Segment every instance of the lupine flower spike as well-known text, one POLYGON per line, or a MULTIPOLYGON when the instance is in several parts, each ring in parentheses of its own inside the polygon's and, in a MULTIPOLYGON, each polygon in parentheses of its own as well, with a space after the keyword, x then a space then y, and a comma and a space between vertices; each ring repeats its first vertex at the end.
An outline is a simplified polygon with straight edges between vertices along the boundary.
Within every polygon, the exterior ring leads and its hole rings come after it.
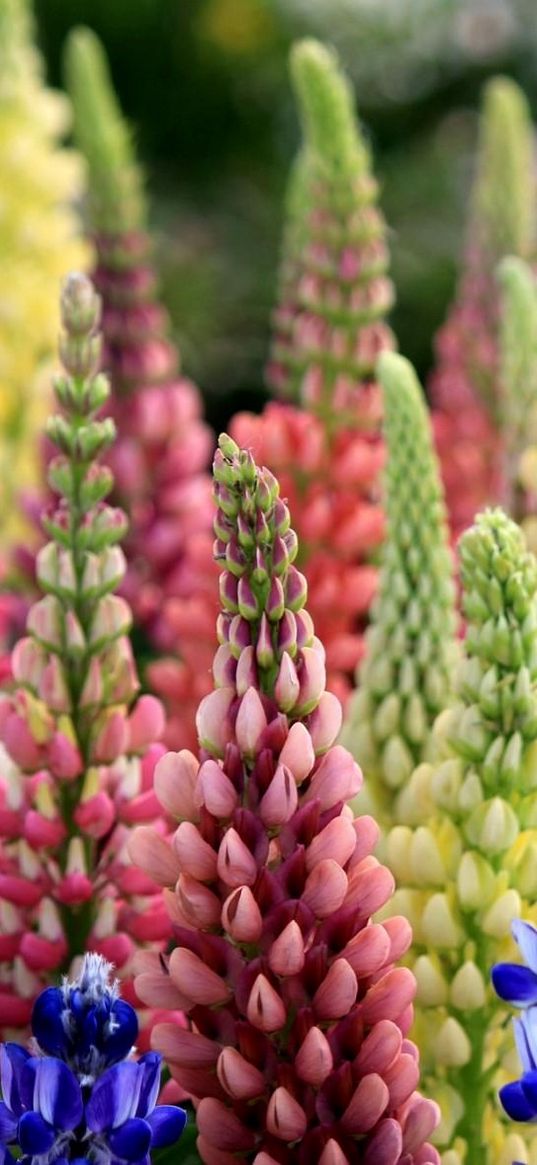
POLYGON ((518 918, 512 924, 513 936, 525 961, 525 965, 506 963, 496 964, 492 970, 493 987, 501 999, 522 1010, 522 1017, 514 1019, 515 1040, 522 1067, 521 1079, 504 1085, 499 1092, 500 1101, 508 1116, 515 1121, 535 1121, 537 1116, 537 929, 533 924, 518 918))
POLYGON ((91 229, 99 258, 94 278, 103 302, 103 365, 111 376, 111 409, 119 436, 109 456, 115 480, 115 498, 129 516, 130 530, 124 545, 128 567, 123 592, 131 605, 137 627, 144 629, 150 650, 162 656, 149 670, 150 687, 167 701, 167 742, 176 747, 195 744, 195 708, 209 687, 212 650, 211 630, 216 616, 217 585, 212 556, 211 478, 207 470, 215 439, 201 417, 201 398, 195 385, 179 372, 179 353, 168 337, 169 323, 165 310, 156 299, 156 277, 151 262, 151 241, 147 231, 146 199, 130 132, 124 121, 113 90, 103 49, 94 33, 81 28, 70 35, 67 53, 67 75, 74 106, 76 135, 89 167, 91 229))
POLYGON ((533 129, 526 99, 514 82, 502 77, 491 80, 486 87, 480 130, 476 173, 472 195, 465 258, 455 302, 437 340, 437 363, 430 385, 436 440, 441 463, 452 530, 456 536, 472 523, 476 511, 493 502, 509 503, 504 472, 500 368, 499 363, 499 295, 495 276, 498 263, 507 254, 530 258, 535 240, 534 157, 533 129))
POLYGON ((167 965, 145 956, 136 991, 150 1004, 165 993, 171 1007, 185 1007, 193 1026, 187 1033, 168 1023, 155 1027, 152 1042, 165 1055, 175 1079, 194 1096, 197 1109, 198 1148, 205 1165, 231 1165, 237 1158, 257 1165, 343 1165, 361 1162, 367 1165, 434 1165, 440 1158, 426 1141, 436 1122, 436 1106, 416 1093, 419 1071, 415 1047, 407 1040, 415 985, 411 972, 394 964, 410 942, 409 926, 401 919, 374 925, 369 918, 390 896, 394 880, 371 854, 379 831, 370 816, 355 820, 345 802, 358 791, 362 776, 350 753, 333 743, 341 724, 341 705, 325 688, 324 652, 306 608, 306 581, 293 564, 298 542, 275 478, 225 435, 214 460, 216 555, 221 565, 219 643, 214 662, 215 690, 201 702, 197 719, 201 757, 185 752, 165 756, 156 770, 156 788, 162 803, 179 823, 171 846, 149 828, 137 830, 130 843, 134 858, 163 883, 177 942, 167 965))
MULTIPOLYGON (((361 762, 366 775, 365 790, 373 815, 387 828, 394 824, 393 807, 395 794, 409 778, 415 766, 427 758, 431 729, 435 718, 449 703, 457 654, 456 641, 455 593, 443 494, 426 405, 412 367, 403 357, 387 352, 379 358, 378 371, 384 398, 384 431, 387 450, 385 481, 385 504, 388 526, 381 567, 378 596, 372 610, 372 623, 366 634, 367 653, 357 676, 358 688, 348 711, 342 739, 361 762)), ((366 800, 361 792, 355 808, 364 813, 366 800)))
POLYGON ((118 544, 127 526, 123 512, 104 503, 111 486, 111 472, 99 462, 114 437, 113 421, 95 419, 109 392, 105 376, 97 373, 100 359, 99 300, 88 278, 71 274, 63 287, 61 352, 65 373, 56 379, 55 390, 62 412, 50 420, 47 434, 58 451, 49 468, 50 486, 60 496, 42 521, 50 540, 37 555, 37 577, 43 596, 30 608, 26 636, 17 643, 11 660, 16 690, 0 702, 0 1027, 16 1027, 28 1023, 33 999, 57 967, 69 968, 72 958, 91 946, 125 971, 137 940, 164 940, 170 927, 152 882, 131 868, 125 846, 130 824, 158 818, 159 807, 152 790, 153 767, 165 749, 156 743, 163 730, 163 712, 152 695, 135 699, 139 687, 128 636, 132 617, 126 602, 113 593, 124 574, 124 557, 118 544))
POLYGON ((379 476, 383 458, 380 430, 381 402, 373 371, 379 351, 393 346, 393 337, 384 319, 392 301, 384 223, 376 205, 377 187, 371 172, 369 153, 355 118, 351 88, 331 51, 310 39, 295 46, 291 55, 291 73, 302 116, 304 145, 292 178, 292 202, 282 269, 280 304, 274 318, 274 341, 267 379, 277 395, 292 397, 295 403, 269 403, 261 416, 239 414, 232 427, 232 435, 276 473, 294 514, 301 548, 301 565, 308 568, 310 610, 326 649, 330 685, 342 698, 350 691, 354 670, 363 652, 363 630, 378 575, 370 561, 383 539, 384 526, 379 497, 379 476))
POLYGON ((537 1161, 537 1135, 525 1139, 505 1127, 496 1098, 497 1087, 513 1077, 505 1012, 490 988, 490 967, 496 957, 512 957, 511 922, 525 912, 532 918, 537 887, 535 759, 537 747, 537 562, 527 551, 521 529, 497 509, 481 515, 460 542, 466 638, 458 682, 458 702, 438 719, 436 732, 437 760, 419 766, 398 797, 395 812, 400 823, 388 835, 385 854, 399 884, 393 906, 407 915, 414 930, 411 964, 418 983, 415 1037, 420 1048, 426 1088, 441 1104, 443 1119, 436 1137, 444 1152, 442 1165, 511 1165, 512 1159, 537 1161))
POLYGON ((513 517, 522 524, 530 547, 534 552, 537 548, 537 291, 534 274, 528 264, 515 257, 509 257, 501 262, 498 274, 501 291, 500 361, 501 385, 501 422, 504 439, 505 476, 509 496, 509 508, 513 517))
POLYGON ((6 1165, 15 1162, 10 1149, 19 1150, 26 1165, 66 1165, 70 1161, 82 1165, 149 1165, 152 1151, 176 1143, 186 1123, 186 1112, 168 1104, 155 1107, 159 1089, 161 1057, 152 1051, 135 1061, 128 1058, 139 1029, 135 1010, 119 997, 117 982, 109 981, 112 967, 98 954, 87 954, 78 979, 71 983, 65 978, 61 988, 49 987, 37 998, 32 1015, 33 1046, 28 1050, 17 1043, 0 1044, 0 1153, 6 1165))
POLYGON ((87 258, 84 246, 76 237, 76 219, 71 205, 80 193, 83 172, 79 158, 59 145, 69 122, 67 98, 44 87, 43 64, 32 40, 33 28, 27 0, 3 0, 0 9, 0 42, 2 46, 2 67, 0 71, 0 180, 3 193, 0 235, 2 262, 2 310, 0 324, 0 474, 1 483, 0 520, 3 551, 20 530, 21 511, 15 502, 22 488, 34 488, 39 479, 37 440, 47 409, 48 370, 45 363, 53 356, 58 329, 57 286, 62 273, 74 266, 81 267, 87 258))

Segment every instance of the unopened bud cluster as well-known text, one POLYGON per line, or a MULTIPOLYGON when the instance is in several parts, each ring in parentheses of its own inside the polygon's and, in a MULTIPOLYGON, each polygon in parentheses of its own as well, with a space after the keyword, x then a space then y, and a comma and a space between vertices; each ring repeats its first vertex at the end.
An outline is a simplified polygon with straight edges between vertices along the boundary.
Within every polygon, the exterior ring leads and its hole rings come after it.
MULTIPOLYGON (((490 967, 495 960, 512 955, 511 922, 522 914, 533 918, 537 896, 537 873, 535 756, 537 751, 537 563, 525 548, 522 532, 499 510, 485 512, 460 541, 464 611, 468 625, 458 681, 458 702, 437 721, 438 760, 418 767, 398 797, 396 811, 399 823, 387 837, 387 860, 399 884, 394 901, 413 926, 412 966, 418 983, 416 1037, 422 1055, 427 1086, 441 1105, 443 1116, 437 1142, 453 1153, 445 1158, 449 1165, 491 1165, 511 1159, 495 1094, 498 1086, 507 1079, 509 1040, 504 1011, 490 988, 490 967), (478 1094, 468 1092, 468 1079, 483 1081, 478 1094)), ((525 1137, 534 1154, 537 1137, 525 1137)))
POLYGON ((163 729, 163 713, 154 697, 144 696, 134 703, 139 687, 128 635, 132 619, 128 605, 114 593, 122 579, 126 563, 118 544, 126 529, 125 515, 105 502, 112 483, 110 470, 99 462, 114 438, 114 422, 97 416, 109 393, 106 378, 97 371, 100 365, 99 300, 87 278, 72 274, 64 285, 61 303, 63 329, 60 346, 65 373, 54 384, 61 411, 49 421, 48 435, 58 451, 49 466, 49 482, 58 499, 42 520, 50 539, 37 557, 37 581, 42 594, 29 611, 26 636, 17 643, 11 656, 15 690, 0 703, 0 838, 0 1024, 12 1027, 27 1022, 33 999, 51 972, 91 945, 124 969, 138 939, 164 939, 169 927, 151 882, 132 869, 125 847, 131 822, 156 819, 160 808, 152 792, 152 770, 163 749, 156 743, 163 729))
POLYGON ((362 774, 348 752, 334 743, 342 720, 339 702, 325 690, 324 653, 306 609, 305 579, 293 565, 298 543, 274 477, 225 436, 215 457, 216 555, 222 565, 219 645, 214 662, 215 690, 202 701, 198 715, 199 759, 187 751, 167 755, 157 766, 154 784, 164 808, 178 820, 171 845, 150 829, 137 830, 130 845, 134 858, 163 885, 177 944, 166 964, 144 956, 136 992, 150 1006, 165 996, 170 1007, 183 1008, 191 1017, 191 1031, 167 1023, 154 1028, 153 1045, 164 1053, 174 1078, 196 1098, 199 1152, 206 1165, 231 1165, 237 1157, 256 1165, 313 1161, 333 1165, 362 1161, 372 1165, 434 1165, 440 1159, 426 1141, 436 1122, 436 1106, 415 1092, 419 1074, 416 1051, 408 1038, 415 984, 410 971, 393 966, 411 940, 408 926, 402 918, 372 925, 369 918, 390 897, 393 877, 371 854, 379 831, 370 816, 355 820, 345 802, 358 791, 362 774))

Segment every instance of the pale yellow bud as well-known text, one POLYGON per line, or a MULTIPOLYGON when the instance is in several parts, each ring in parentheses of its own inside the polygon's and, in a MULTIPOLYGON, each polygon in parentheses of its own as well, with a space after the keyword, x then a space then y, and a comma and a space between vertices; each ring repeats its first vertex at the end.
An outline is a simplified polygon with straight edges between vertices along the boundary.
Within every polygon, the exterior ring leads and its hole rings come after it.
POLYGON ((417 767, 397 798, 395 808, 396 820, 403 824, 411 825, 420 825, 434 814, 435 806, 431 796, 431 784, 433 773, 433 769, 430 763, 423 763, 417 767))
POLYGON ((462 1154, 455 1149, 451 1149, 441 1155, 441 1165, 464 1165, 464 1158, 462 1154))
POLYGON ((474 810, 468 823, 467 830, 469 840, 487 854, 500 854, 509 848, 516 839, 519 829, 518 819, 514 811, 508 803, 501 797, 494 797, 474 810))
POLYGON ((408 919, 412 928, 415 942, 419 943, 424 941, 422 929, 422 922, 423 908, 427 896, 421 891, 405 888, 396 889, 386 911, 386 916, 391 917, 400 913, 408 919))
POLYGON ((508 889, 490 906, 482 920, 482 928, 484 932, 492 937, 500 939, 508 936, 513 919, 520 916, 522 904, 519 893, 513 889, 508 889))
POLYGON ((485 1006, 486 998, 486 988, 482 973, 473 961, 467 961, 458 970, 452 982, 450 991, 451 1001, 456 1010, 467 1011, 475 1010, 485 1006))
POLYGON ((412 754, 403 740, 400 736, 394 735, 388 741, 382 752, 382 770, 385 783, 392 789, 400 788, 409 778, 413 768, 414 762, 412 754))
POLYGON ((528 1157, 528 1145, 520 1135, 516 1133, 509 1133, 505 1138, 501 1147, 498 1159, 498 1165, 511 1165, 514 1160, 522 1163, 530 1161, 533 1164, 534 1157, 528 1157))
POLYGON ((448 987, 441 970, 439 961, 436 956, 421 955, 417 959, 412 969, 417 983, 417 1003, 424 1007, 431 1007, 440 1006, 448 1002, 448 987))
POLYGON ((458 797, 458 808, 466 813, 470 812, 483 802, 484 796, 481 780, 475 771, 470 771, 462 783, 460 789, 458 797))
POLYGON ((412 882, 420 885, 441 886, 445 884, 446 878, 446 871, 437 841, 431 829, 423 826, 418 828, 411 838, 410 851, 410 860, 412 872, 412 882))
POLYGON ((452 758, 444 761, 434 771, 431 782, 431 794, 436 804, 441 808, 451 812, 455 811, 458 806, 458 798, 463 776, 463 763, 458 759, 452 758))
POLYGON ((447 949, 459 947, 464 939, 464 934, 460 925, 454 916, 451 905, 445 893, 436 893, 430 898, 425 907, 421 921, 421 927, 425 942, 441 949, 447 949))
POLYGON ((494 894, 495 884, 494 872, 484 857, 476 852, 467 852, 462 856, 457 876, 457 891, 458 899, 462 909, 466 911, 471 911, 482 909, 494 894))
MULTIPOLYGON (((440 1107, 441 1117, 440 1122, 435 1130, 434 1137, 435 1144, 439 1146, 447 1145, 451 1148, 456 1127, 464 1114, 465 1106, 462 1097, 458 1091, 445 1081, 435 1080, 434 1089, 434 1098, 440 1107)), ((460 1151, 458 1144, 454 1147, 462 1153, 462 1145, 460 1151)), ((461 1155, 461 1161, 465 1160, 461 1155)))
POLYGON ((407 826, 400 825, 393 828, 389 833, 386 840, 386 861, 397 882, 408 884, 414 881, 411 859, 411 849, 413 838, 412 830, 407 826))
POLYGON ((472 1051, 470 1042, 466 1033, 458 1021, 450 1015, 444 1022, 438 1034, 436 1044, 436 1053, 438 1063, 450 1068, 461 1068, 470 1061, 472 1051))
POLYGON ((375 737, 380 741, 386 740, 396 732, 399 725, 400 717, 400 700, 396 692, 391 692, 381 703, 378 708, 373 721, 373 732, 375 737))

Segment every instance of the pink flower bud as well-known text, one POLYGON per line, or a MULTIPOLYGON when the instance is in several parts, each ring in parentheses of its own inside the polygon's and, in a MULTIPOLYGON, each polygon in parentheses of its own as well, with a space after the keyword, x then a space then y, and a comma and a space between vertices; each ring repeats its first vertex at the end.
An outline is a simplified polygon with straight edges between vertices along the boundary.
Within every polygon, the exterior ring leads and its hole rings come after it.
POLYGON ((288 713, 293 709, 299 696, 300 686, 295 666, 289 654, 284 652, 281 660, 277 678, 274 688, 274 694, 277 705, 280 710, 288 713))
POLYGON ((30 610, 27 620, 27 629, 30 634, 47 647, 53 650, 61 649, 62 641, 62 629, 61 608, 58 600, 53 595, 48 595, 36 602, 30 610))
POLYGON ((116 814, 114 804, 109 796, 103 790, 93 796, 81 800, 74 813, 74 820, 82 832, 93 838, 98 839, 107 835, 115 820, 116 814))
POLYGON ((396 1024, 387 1019, 376 1023, 363 1042, 355 1062, 357 1069, 362 1076, 370 1073, 378 1073, 384 1076, 386 1069, 398 1059, 402 1044, 402 1034, 396 1024))
POLYGON ((304 966, 305 958, 304 940, 300 928, 295 920, 291 920, 273 942, 269 952, 269 966, 274 973, 282 977, 286 977, 298 974, 304 966))
POLYGON ((355 973, 349 963, 344 958, 337 958, 330 967, 323 981, 315 993, 312 1005, 317 1017, 322 1020, 332 1020, 346 1015, 354 1004, 357 996, 358 984, 355 973))
POLYGON ((31 684, 37 688, 41 675, 46 663, 47 657, 42 647, 32 637, 26 637, 19 640, 13 649, 11 659, 11 663, 14 680, 18 683, 25 684, 31 684))
POLYGON ((178 1028, 177 1024, 167 1022, 158 1024, 153 1029, 151 1043, 152 1047, 161 1053, 167 1062, 190 1067, 212 1068, 216 1065, 218 1057, 218 1046, 216 1042, 195 1032, 178 1028))
POLYGON ((186 874, 181 874, 176 885, 176 892, 181 910, 189 920, 192 925, 202 930, 207 930, 217 926, 220 922, 221 906, 219 898, 200 882, 186 874))
POLYGON ((258 941, 261 935, 263 927, 263 921, 261 913, 252 892, 248 886, 242 886, 232 892, 226 900, 222 909, 222 923, 228 933, 238 943, 252 943, 258 941))
POLYGON ((213 662, 213 676, 216 687, 231 687, 235 684, 235 680, 237 669, 237 662, 232 655, 228 643, 220 645, 217 650, 213 662))
POLYGON ((219 819, 229 819, 238 803, 238 793, 234 786, 220 766, 214 760, 206 760, 199 769, 194 795, 196 803, 200 808, 203 804, 211 814, 219 819))
POLYGON ((419 1066, 414 1056, 403 1053, 396 1058, 383 1072, 383 1078, 389 1090, 390 1103, 396 1110, 405 1102, 414 1091, 419 1081, 419 1066))
POLYGON ((258 809, 260 817, 266 827, 270 828, 285 824, 293 815, 297 808, 298 798, 296 783, 292 772, 280 763, 276 769, 275 773, 267 790, 262 798, 258 809))
POLYGON ((93 656, 90 661, 86 677, 80 699, 80 704, 82 708, 100 705, 103 699, 104 688, 101 664, 97 657, 93 656))
POLYGON ((154 785, 157 796, 164 809, 174 818, 185 818, 193 821, 197 819, 198 813, 194 798, 194 791, 198 775, 199 765, 195 755, 186 749, 179 752, 169 752, 159 760, 156 766, 154 776, 154 785))
POLYGON ((34 739, 26 722, 21 716, 11 712, 4 721, 2 737, 5 747, 13 761, 25 772, 37 771, 41 766, 44 758, 43 751, 34 739))
POLYGON ((389 1091, 383 1079, 377 1074, 372 1073, 361 1079, 341 1119, 341 1123, 346 1130, 354 1135, 365 1133, 375 1125, 385 1110, 389 1100, 389 1091))
POLYGON ((315 755, 308 730, 302 722, 298 721, 290 726, 289 732, 279 756, 280 763, 290 769, 294 776, 296 784, 299 786, 310 773, 315 761, 315 755))
POLYGON ((210 752, 218 756, 223 756, 226 744, 232 739, 232 729, 229 717, 230 710, 235 698, 235 689, 226 687, 217 689, 202 699, 196 715, 196 725, 200 746, 210 752))
POLYGON ((300 1078, 318 1089, 333 1069, 333 1057, 330 1045, 324 1033, 317 1027, 311 1027, 301 1045, 295 1058, 295 1068, 300 1078))
POLYGON ((231 989, 222 977, 215 972, 201 959, 186 948, 175 948, 170 957, 169 969, 173 981, 180 993, 194 1004, 206 1006, 212 1006, 225 1003, 231 997, 231 989))
POLYGON ((259 973, 249 994, 247 1009, 247 1016, 250 1023, 259 1030, 268 1033, 278 1031, 286 1024, 286 1008, 281 998, 264 975, 259 973))
POLYGON ((94 645, 107 642, 118 637, 129 633, 132 620, 130 608, 124 599, 114 594, 109 594, 102 597, 99 601, 92 624, 90 635, 90 642, 94 645))
POLYGON ((128 750, 133 753, 142 753, 148 747, 161 738, 165 725, 164 712, 161 702, 151 695, 142 695, 138 700, 128 720, 128 735, 129 739, 128 750))
POLYGON ((386 962, 398 962, 407 951, 412 943, 412 929, 407 919, 401 916, 395 916, 386 920, 383 924, 383 928, 388 936, 390 944, 389 956, 386 962))
POLYGON ((351 1163, 336 1141, 331 1138, 327 1143, 323 1151, 319 1160, 319 1165, 351 1165, 351 1163))
POLYGON ((67 835, 65 826, 59 815, 49 818, 34 810, 28 810, 24 820, 24 836, 30 845, 37 850, 38 847, 53 848, 61 845, 67 835))
POLYGON ((307 1127, 307 1119, 304 1110, 285 1087, 280 1087, 275 1090, 270 1099, 266 1115, 266 1122, 267 1130, 279 1139, 285 1142, 294 1142, 303 1137, 307 1127))
POLYGON ((272 631, 265 612, 263 612, 259 626, 255 651, 255 655, 257 662, 261 667, 265 669, 273 665, 274 660, 274 650, 272 638, 272 631))
POLYGON ((215 879, 217 870, 217 856, 213 848, 202 837, 196 826, 189 822, 181 822, 174 836, 173 844, 178 863, 178 872, 186 873, 202 882, 210 882, 215 879))
MULTIPOLYGON (((228 1151, 235 1152, 253 1150, 256 1139, 254 1133, 244 1125, 236 1115, 220 1101, 214 1098, 207 1097, 200 1101, 197 1111, 197 1126, 200 1134, 213 1146, 218 1146, 218 1152, 228 1151)), ((228 1165, 219 1156, 218 1162, 222 1161, 222 1165, 228 1165)))
POLYGON ((358 978, 367 977, 375 973, 390 960, 390 940, 383 925, 374 923, 366 926, 354 936, 341 953, 345 959, 349 962, 358 978))
POLYGON ((255 650, 253 646, 249 646, 244 648, 236 664, 235 684, 238 696, 244 696, 249 688, 256 688, 258 684, 258 680, 257 669, 255 659, 255 650))
POLYGON ((352 756, 348 751, 337 744, 324 756, 312 778, 310 785, 303 799, 303 803, 316 799, 320 802, 321 812, 330 809, 341 801, 347 802, 358 793, 362 783, 362 773, 352 756))
POLYGON ((440 1117, 440 1111, 437 1104, 431 1100, 425 1099, 420 1096, 414 1096, 410 1101, 403 1120, 403 1151, 410 1154, 418 1151, 423 1143, 432 1133, 439 1123, 440 1117))
POLYGON ((97 723, 98 726, 92 749, 92 759, 94 763, 110 763, 114 761, 123 753, 127 751, 129 735, 128 722, 123 712, 109 708, 106 713, 102 715, 97 723))
POLYGON ((302 900, 313 912, 317 918, 328 918, 338 910, 344 901, 347 892, 348 882, 347 876, 339 863, 331 859, 325 859, 315 865, 308 877, 303 891, 302 900))
POLYGON ((388 900, 394 892, 395 881, 391 872, 371 855, 352 869, 349 880, 348 902, 355 904, 359 908, 360 916, 365 919, 376 913, 388 900))
POLYGON ((62 732, 55 732, 47 748, 47 758, 51 770, 58 779, 69 781, 73 780, 82 773, 83 764, 81 755, 77 745, 62 732))
POLYGON ((128 840, 128 851, 132 861, 141 867, 154 883, 161 886, 174 886, 180 873, 180 863, 176 853, 170 844, 152 828, 148 826, 141 826, 134 830, 128 840))
POLYGON ((257 864, 251 852, 242 840, 234 828, 230 828, 226 832, 219 847, 217 863, 218 875, 227 886, 234 888, 245 885, 253 885, 256 879, 258 871, 257 864))
POLYGON ((416 982, 411 972, 406 968, 394 968, 386 973, 381 979, 370 988, 362 1002, 362 1014, 364 1022, 370 1026, 385 1018, 397 1019, 414 998, 416 991, 416 982))
POLYGON ((277 623, 282 618, 285 608, 285 596, 283 587, 279 578, 273 577, 271 583, 268 598, 266 604, 266 612, 268 619, 271 623, 277 623))
POLYGON ((306 866, 309 872, 320 862, 328 859, 332 859, 341 866, 345 866, 354 851, 356 841, 356 837, 353 827, 352 821, 345 817, 340 816, 332 819, 329 823, 312 841, 306 852, 306 866))
POLYGON ((262 1072, 247 1060, 235 1049, 231 1047, 225 1047, 220 1054, 217 1065, 217 1072, 218 1078, 223 1088, 231 1097, 241 1100, 250 1100, 262 1095, 265 1089, 265 1082, 262 1072))
POLYGON ((398 1120, 391 1118, 382 1119, 369 1139, 364 1159, 365 1165, 398 1165, 401 1156, 403 1142, 401 1126, 398 1120))
POLYGON ((329 749, 340 732, 342 721, 342 709, 339 700, 330 692, 325 691, 321 696, 318 704, 307 718, 307 725, 316 755, 320 755, 329 749))
POLYGON ((260 739, 267 725, 267 718, 258 691, 252 687, 246 691, 240 702, 235 727, 235 736, 238 746, 243 754, 248 757, 253 757, 260 748, 260 739))

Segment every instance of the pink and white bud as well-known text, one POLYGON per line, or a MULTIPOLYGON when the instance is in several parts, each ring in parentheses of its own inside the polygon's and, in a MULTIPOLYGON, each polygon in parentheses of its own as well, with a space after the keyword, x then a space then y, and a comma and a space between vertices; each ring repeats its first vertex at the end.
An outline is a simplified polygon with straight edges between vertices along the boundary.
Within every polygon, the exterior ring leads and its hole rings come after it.
POLYGON ((295 812, 298 804, 298 795, 296 783, 293 773, 280 763, 277 768, 269 786, 262 798, 258 809, 260 817, 266 827, 271 828, 282 825, 289 821, 295 812))
POLYGON ((286 1009, 281 997, 263 974, 259 974, 256 979, 250 992, 247 1008, 247 1016, 249 1021, 253 1026, 261 1031, 269 1033, 277 1031, 284 1027, 286 1020, 286 1009))
POLYGON ((242 886, 232 892, 226 900, 222 908, 222 925, 234 941, 241 943, 250 943, 257 942, 262 934, 263 926, 263 919, 256 901, 249 886, 242 886))
POLYGON ((310 735, 303 722, 297 721, 291 725, 289 732, 279 756, 279 762, 292 772, 298 787, 310 773, 315 762, 315 755, 310 735))
POLYGON ((316 755, 321 755, 327 751, 335 741, 341 729, 343 712, 340 702, 333 693, 325 691, 321 696, 318 704, 307 718, 306 723, 316 755))
POLYGON ((245 885, 252 886, 257 877, 258 869, 255 859, 250 851, 234 828, 229 828, 223 838, 218 851, 217 867, 218 875, 227 886, 235 888, 245 885))
POLYGON ((152 695, 142 695, 138 700, 128 720, 128 751, 132 753, 142 753, 151 745, 161 739, 165 725, 164 711, 161 702, 152 695))
POLYGON ((269 966, 274 973, 282 977, 287 977, 299 974, 304 967, 305 957, 304 939, 300 928, 295 920, 291 920, 273 942, 269 952, 269 966))
POLYGON ((241 653, 239 659, 235 664, 236 670, 234 683, 239 697, 243 697, 250 688, 257 688, 258 684, 258 676, 255 655, 255 650, 253 646, 247 646, 241 653))
POLYGON ((163 807, 171 816, 179 819, 184 818, 193 821, 197 820, 198 814, 194 795, 199 769, 199 763, 193 753, 185 749, 179 752, 170 752, 163 756, 157 763, 154 774, 154 787, 158 798, 163 807))
POLYGON ((181 874, 176 885, 176 893, 180 908, 190 924, 202 930, 208 930, 218 926, 220 922, 221 910, 220 900, 216 895, 200 882, 186 874, 181 874))
POLYGON ((356 976, 350 964, 344 958, 337 958, 330 967, 323 981, 315 993, 312 1004, 316 1017, 322 1020, 333 1020, 348 1014, 356 1000, 358 989, 358 984, 356 976))
POLYGON ((266 1124, 267 1130, 279 1139, 287 1143, 298 1141, 305 1134, 308 1122, 304 1110, 298 1102, 285 1087, 280 1086, 275 1090, 270 1099, 266 1115, 266 1124))
POLYGON ((319 1165, 351 1165, 349 1159, 335 1140, 332 1137, 327 1143, 319 1159, 319 1165))
POLYGON ((217 1065, 217 1073, 219 1081, 224 1089, 232 1098, 242 1100, 250 1100, 262 1095, 265 1089, 265 1080, 262 1072, 254 1065, 248 1061, 235 1049, 231 1047, 225 1047, 220 1054, 217 1065))
POLYGON ((131 833, 128 842, 128 852, 131 860, 143 870, 156 885, 165 887, 174 886, 181 871, 181 866, 176 850, 150 826, 140 826, 131 833))
POLYGON ((354 852, 356 841, 356 837, 352 821, 345 817, 340 816, 332 819, 324 829, 313 839, 306 852, 306 868, 311 872, 321 861, 332 860, 341 866, 345 866, 354 852))
POLYGON ((357 795, 362 784, 363 779, 361 771, 351 754, 341 746, 336 745, 324 756, 312 778, 311 783, 303 798, 304 804, 310 800, 319 799, 321 811, 331 809, 341 801, 345 802, 357 795))
POLYGON ((232 739, 233 733, 230 718, 230 710, 235 698, 235 689, 230 687, 223 687, 215 690, 203 698, 199 706, 196 716, 196 728, 200 745, 203 748, 217 756, 223 756, 226 744, 232 739))
POLYGON ((215 879, 217 871, 217 856, 212 846, 203 839, 197 827, 190 822, 184 821, 178 827, 173 839, 173 845, 178 863, 177 876, 180 872, 185 873, 202 882, 210 882, 215 879))
POLYGON ((339 863, 331 859, 324 859, 313 868, 307 879, 302 896, 302 900, 313 912, 319 918, 327 918, 334 914, 341 906, 347 893, 348 885, 347 875, 339 863))
POLYGON ((204 805, 210 813, 218 819, 226 819, 230 818, 238 804, 239 797, 236 788, 216 761, 209 759, 203 763, 199 769, 195 788, 194 797, 196 804, 199 808, 204 805))
POLYGON ((288 652, 284 652, 280 664, 277 677, 274 688, 274 696, 278 707, 282 712, 289 713, 294 707, 299 696, 300 688, 300 684, 295 665, 288 652))
POLYGON ((299 693, 296 703, 296 710, 298 714, 304 716, 312 712, 317 706, 326 686, 326 671, 323 652, 313 647, 303 647, 301 653, 299 676, 300 686, 299 693))
POLYGON ((267 725, 267 717, 257 690, 251 686, 241 699, 237 715, 235 727, 235 736, 237 744, 244 756, 253 758, 259 750, 261 737, 267 725))

